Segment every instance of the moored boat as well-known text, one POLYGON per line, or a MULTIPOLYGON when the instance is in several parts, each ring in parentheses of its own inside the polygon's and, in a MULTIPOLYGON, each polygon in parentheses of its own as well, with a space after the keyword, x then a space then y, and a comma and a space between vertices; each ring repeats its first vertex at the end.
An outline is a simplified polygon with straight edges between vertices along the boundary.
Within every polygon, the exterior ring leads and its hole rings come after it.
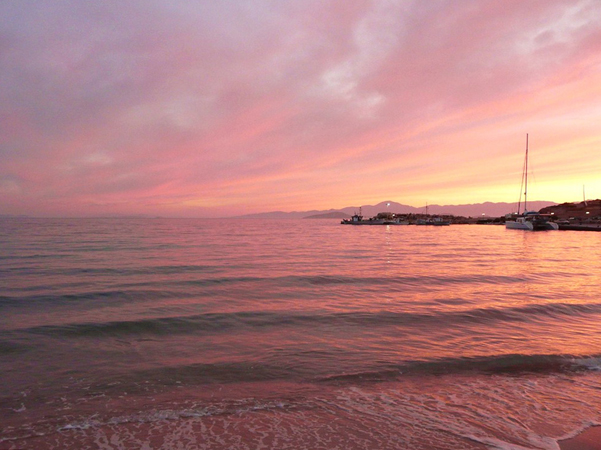
POLYGON ((340 224, 355 225, 408 225, 409 221, 402 216, 393 213, 387 212, 379 213, 374 217, 367 219, 363 217, 360 210, 359 214, 355 213, 350 219, 343 219, 340 224))
POLYGON ((516 217, 515 220, 510 220, 505 223, 507 229, 517 229, 533 231, 546 230, 556 230, 560 227, 555 223, 549 220, 546 215, 539 214, 538 212, 534 212, 530 211, 516 217))
POLYGON ((510 220, 506 220, 505 224, 507 229, 515 229, 532 231, 545 230, 556 230, 560 227, 555 223, 549 220, 549 216, 540 214, 534 211, 527 211, 527 195, 528 173, 528 134, 527 134, 525 158, 520 191, 520 199, 518 203, 518 211, 516 215, 511 215, 510 220), (524 189, 524 210, 520 215, 521 199, 521 193, 523 187, 524 189))
POLYGON ((362 224, 363 221, 364 223, 363 216, 361 215, 356 213, 349 219, 343 219, 340 224, 347 224, 358 225, 362 224))
POLYGON ((432 217, 429 217, 425 219, 419 219, 416 224, 419 225, 443 226, 447 226, 450 225, 450 221, 445 220, 441 217, 436 216, 432 217))

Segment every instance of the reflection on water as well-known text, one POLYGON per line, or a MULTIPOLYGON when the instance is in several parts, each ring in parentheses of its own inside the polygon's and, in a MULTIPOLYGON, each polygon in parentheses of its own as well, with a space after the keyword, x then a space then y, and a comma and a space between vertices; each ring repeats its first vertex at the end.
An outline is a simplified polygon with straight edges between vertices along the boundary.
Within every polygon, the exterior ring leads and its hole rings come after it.
POLYGON ((101 439, 141 444, 144 436, 176 440, 185 435, 200 448, 252 447, 266 438, 266 447, 305 448, 336 442, 342 448, 554 448, 557 436, 601 419, 593 406, 600 387, 597 371, 601 350, 599 285, 601 260, 597 233, 561 232, 529 233, 492 226, 418 227, 414 226, 344 227, 328 220, 55 220, 0 220, 0 368, 5 382, 0 402, 4 423, 0 445, 23 446, 32 432, 56 439, 46 448, 81 447, 101 439), (322 430, 310 436, 311 426, 322 430))

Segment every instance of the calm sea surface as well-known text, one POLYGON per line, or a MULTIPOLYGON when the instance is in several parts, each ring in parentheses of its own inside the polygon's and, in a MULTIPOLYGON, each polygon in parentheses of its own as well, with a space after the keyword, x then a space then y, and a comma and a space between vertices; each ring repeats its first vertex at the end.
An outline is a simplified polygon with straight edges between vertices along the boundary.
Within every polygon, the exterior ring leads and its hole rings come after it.
POLYGON ((0 449, 94 448, 255 449, 402 449, 414 450, 462 449, 558 449, 558 441, 601 421, 601 233, 562 231, 532 233, 495 226, 343 226, 332 220, 0 219, 0 449))

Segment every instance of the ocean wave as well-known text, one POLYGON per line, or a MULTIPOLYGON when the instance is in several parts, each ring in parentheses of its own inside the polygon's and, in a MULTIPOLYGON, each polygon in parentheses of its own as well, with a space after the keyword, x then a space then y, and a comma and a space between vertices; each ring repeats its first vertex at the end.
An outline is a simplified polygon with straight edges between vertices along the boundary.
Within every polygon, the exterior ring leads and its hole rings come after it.
POLYGON ((11 287, 12 292, 51 291, 58 293, 51 295, 0 296, 0 305, 20 300, 54 302, 78 300, 85 300, 95 296, 109 297, 131 292, 132 296, 146 294, 139 290, 156 288, 153 292, 164 291, 176 297, 186 296, 190 288, 204 288, 216 286, 231 287, 239 286, 245 289, 263 291, 275 289, 309 289, 330 286, 358 286, 386 292, 404 292, 408 289, 418 288, 422 291, 431 287, 442 287, 454 285, 498 285, 522 283, 528 279, 521 276, 505 276, 499 275, 425 276, 362 277, 338 275, 295 275, 268 277, 246 276, 213 276, 222 271, 231 271, 232 267, 225 267, 218 265, 167 265, 154 267, 112 268, 89 268, 73 267, 69 268, 23 267, 0 269, 0 275, 47 280, 47 283, 33 284, 29 283, 27 289, 11 287), (96 280, 100 283, 106 282, 106 277, 115 277, 129 281, 125 283, 113 284, 119 288, 102 292, 86 292, 81 282, 82 276, 87 284, 96 280), (139 282, 136 276, 150 277, 163 275, 171 277, 153 281, 151 277, 139 282), (188 275, 197 273, 207 275, 197 278, 192 278, 188 275), (80 289, 72 293, 61 293, 71 288, 80 289), (64 280, 58 284, 57 279, 64 280))
POLYGON ((301 366, 287 366, 256 361, 236 361, 234 362, 198 363, 174 366, 166 366, 149 369, 133 371, 134 378, 140 380, 151 380, 152 384, 175 385, 182 383, 187 385, 196 384, 252 382, 280 380, 289 380, 310 378, 310 371, 303 370, 301 366))
MULTIPOLYGON (((500 322, 511 323, 532 323, 596 315, 601 313, 601 304, 548 303, 504 308, 480 308, 456 311, 434 311, 429 313, 380 311, 376 312, 359 311, 353 312, 319 312, 246 311, 227 313, 208 313, 183 316, 142 318, 133 320, 102 322, 74 323, 55 325, 48 325, 26 328, 18 331, 27 333, 66 337, 146 335, 192 334, 221 333, 232 329, 287 328, 303 328, 315 326, 358 327, 374 327, 401 326, 410 330, 416 327, 431 326, 442 328, 450 327, 495 324, 500 322)), ((97 297, 111 296, 111 293, 95 293, 97 297)))
POLYGON ((0 343, 0 356, 4 355, 8 355, 26 352, 28 349, 28 347, 24 345, 15 343, 7 340, 2 340, 0 343))
POLYGON ((6 269, 0 269, 0 275, 5 274, 16 274, 25 273, 29 274, 35 272, 36 275, 77 276, 87 275, 90 276, 117 276, 122 277, 140 275, 165 275, 195 273, 214 273, 222 269, 222 266, 214 265, 170 265, 150 266, 128 267, 57 267, 37 266, 33 267, 27 266, 20 266, 10 267, 6 269))
MULTIPOLYGON (((0 307, 23 308, 31 308, 40 304, 51 305, 74 304, 89 302, 98 302, 104 306, 110 303, 115 303, 130 302, 142 299, 154 299, 181 298, 186 296, 177 292, 166 290, 140 289, 113 289, 115 290, 95 291, 85 291, 77 293, 61 294, 8 295, 0 295, 0 307)), ((30 289, 35 291, 44 289, 40 285, 30 289)))
MULTIPOLYGON (((130 381, 139 382, 143 380, 153 385, 172 386, 277 381, 275 380, 319 384, 352 385, 400 380, 405 377, 416 377, 472 374, 485 375, 566 374, 601 370, 601 355, 517 354, 503 354, 477 357, 445 358, 437 358, 430 360, 408 360, 395 363, 373 363, 355 371, 342 370, 335 365, 331 365, 326 368, 312 364, 303 364, 299 362, 282 363, 261 361, 238 361, 207 363, 197 363, 157 367, 129 372, 130 381)), ((107 392, 107 387, 103 386, 102 391, 107 392)))
POLYGON ((526 278, 522 276, 488 275, 467 274, 465 275, 438 275, 434 276, 420 275, 402 275, 387 277, 368 277, 328 275, 309 275, 305 276, 299 275, 281 277, 270 279, 279 281, 285 284, 300 285, 350 285, 354 284, 376 286, 381 287, 385 286, 404 285, 412 286, 417 285, 423 286, 434 285, 471 284, 475 283, 490 284, 509 284, 519 282, 523 282, 526 278))
POLYGON ((176 409, 152 409, 125 416, 114 416, 103 419, 98 417, 92 417, 76 421, 69 422, 58 427, 59 432, 74 430, 86 430, 92 428, 96 428, 106 425, 112 426, 131 423, 149 423, 170 421, 184 419, 190 419, 219 416, 236 415, 253 412, 291 411, 303 406, 298 401, 292 402, 286 399, 255 399, 251 398, 231 401, 224 401, 176 409))
POLYGON ((601 355, 578 356, 574 355, 540 355, 508 354, 466 358, 442 358, 429 361, 408 361, 374 370, 328 375, 320 378, 315 381, 330 383, 348 383, 390 381, 397 379, 402 376, 459 374, 466 373, 495 374, 511 374, 534 373, 544 374, 557 373, 567 373, 591 370, 601 370, 601 355))

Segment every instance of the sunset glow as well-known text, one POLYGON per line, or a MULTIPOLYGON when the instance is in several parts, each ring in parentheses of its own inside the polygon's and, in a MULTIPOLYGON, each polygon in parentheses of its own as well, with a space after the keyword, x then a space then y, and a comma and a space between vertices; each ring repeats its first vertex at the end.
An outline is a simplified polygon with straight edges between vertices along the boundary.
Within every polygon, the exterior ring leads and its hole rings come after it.
POLYGON ((137 214, 183 217, 214 217, 277 210, 287 211, 338 208, 390 200, 409 205, 478 203, 488 201, 513 202, 517 200, 527 133, 530 138, 530 200, 581 201, 584 184, 588 198, 601 198, 601 2, 596 0, 416 1, 367 0, 222 2, 156 1, 104 2, 50 1, 0 2, 0 214, 24 214, 44 216, 83 216, 137 214))

